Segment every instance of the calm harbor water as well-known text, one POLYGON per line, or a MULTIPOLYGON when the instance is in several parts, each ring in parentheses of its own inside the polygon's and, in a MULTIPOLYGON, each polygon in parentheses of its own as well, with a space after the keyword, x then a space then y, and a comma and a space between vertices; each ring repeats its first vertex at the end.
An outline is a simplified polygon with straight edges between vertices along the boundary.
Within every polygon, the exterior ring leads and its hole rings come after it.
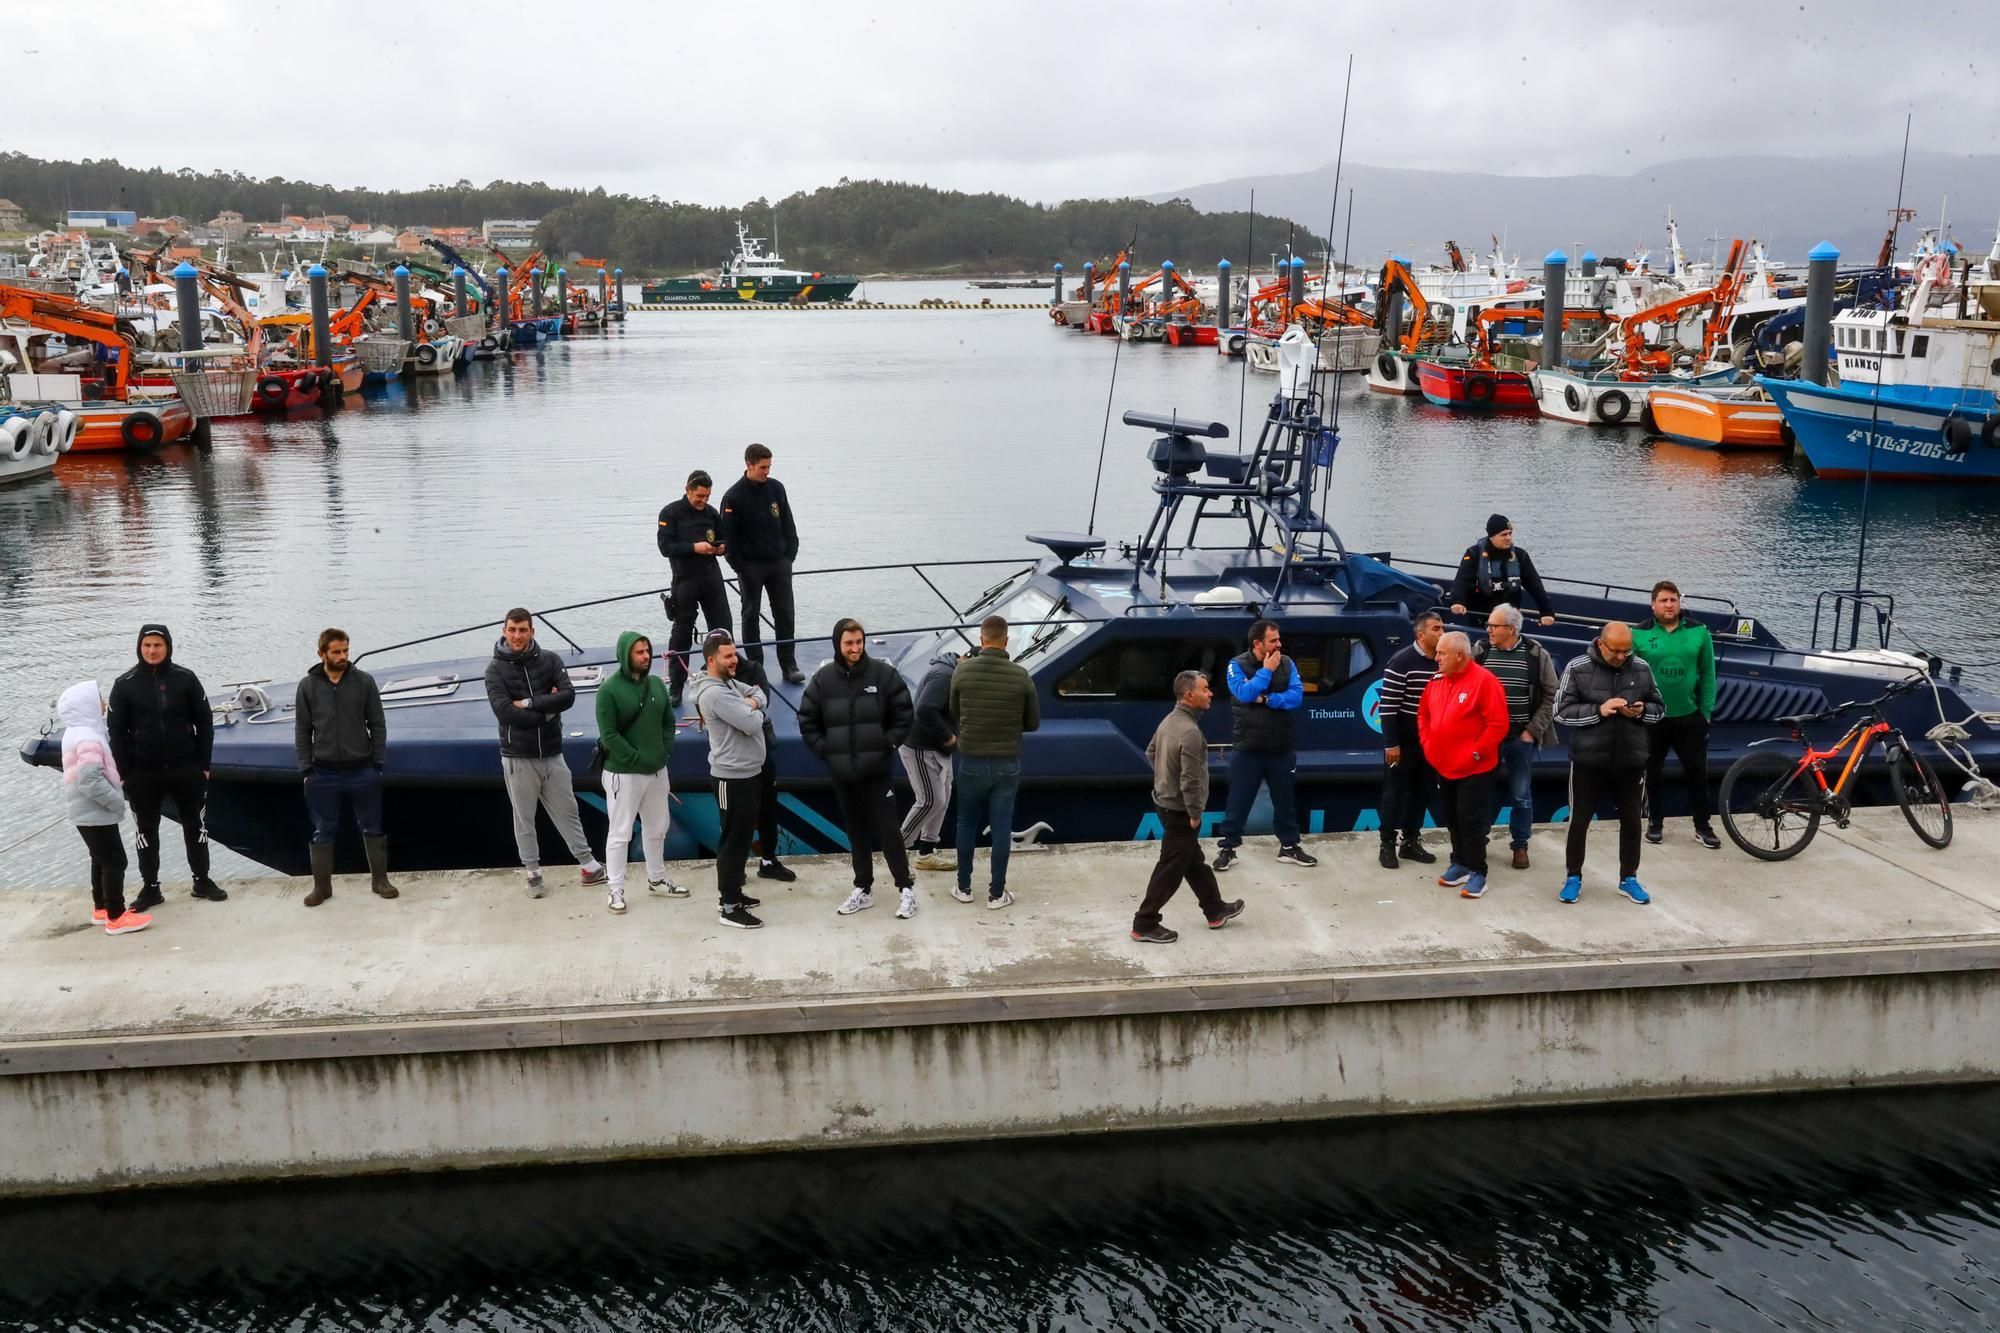
POLYGON ((2000 1324, 2000 1090, 1911 1093, 1232 1131, 338 1183, 0 1206, 0 1331, 247 1333, 341 1330, 895 1331, 1372 1330, 1977 1330, 2000 1324))
MULTIPOLYGON (((1939 1092, 1592 1113, 1567 1113, 206 1192, 0 1206, 0 1330, 604 1329, 1987 1328, 2000 1324, 2000 1092, 1939 1092)), ((548 607, 662 585, 653 518, 693 466, 733 477, 746 441, 770 443, 806 534, 802 568, 1024 554, 1023 533, 1087 523, 1108 391, 1114 411, 1096 527, 1133 537, 1152 508, 1144 435, 1114 422, 1130 406, 1254 424, 1271 384, 1214 355, 1059 334, 1036 312, 634 314, 623 329, 365 397, 331 418, 225 425, 207 454, 66 459, 54 478, 0 490, 0 730, 11 744, 39 729, 62 685, 124 670, 140 622, 163 618, 208 685, 298 674, 324 624, 348 627, 358 651, 489 619, 516 602, 548 607)), ((1349 388, 1332 510, 1352 546, 1447 562, 1503 510, 1547 574, 1712 591, 1803 640, 1818 588, 1852 582, 1861 491, 1784 465, 1520 418, 1468 419, 1349 388)), ((1989 608, 2000 494, 1878 487, 1872 503, 1867 583, 1896 593, 1911 632, 1965 660, 1998 657, 1989 608)), ((0 762, 0 888, 76 883, 83 869, 50 772, 0 762)), ((880 629, 938 613, 913 577, 869 574, 802 583, 802 628, 857 611, 880 629)), ((626 625, 663 630, 657 600, 557 617, 579 641, 605 642, 626 625)), ((878 300, 964 294, 955 284, 876 285, 878 300)), ((483 652, 481 632, 425 655, 483 652)))
MULTIPOLYGON (((797 312, 633 314, 620 331, 524 352, 452 377, 374 391, 331 417, 221 424, 206 455, 181 447, 151 458, 70 455, 52 477, 0 489, 0 730, 11 746, 42 727, 60 688, 88 675, 107 683, 132 660, 138 624, 163 619, 175 629, 177 654, 210 684, 298 676, 326 624, 348 628, 356 652, 486 620, 519 603, 542 608, 661 586, 667 576, 654 545, 655 515, 695 466, 728 483, 749 440, 771 444, 804 529, 801 569, 1029 554, 1024 533, 1087 525, 1108 396, 1113 412, 1096 523, 1100 533, 1136 538, 1153 506, 1145 433, 1116 423, 1125 408, 1169 409, 1254 429, 1273 382, 1205 350, 1132 345, 1055 330, 1039 311, 797 312)), ((1331 511, 1350 546, 1448 564, 1499 509, 1547 574, 1648 586, 1658 576, 1729 598, 1790 636, 1806 637, 1818 589, 1853 583, 1861 488, 1781 463, 1518 417, 1461 417, 1411 401, 1369 395, 1348 383, 1331 511)), ((1969 661, 2000 657, 1990 612, 2000 495, 1968 489, 1876 487, 1871 506, 1867 584, 1894 592, 1911 631, 1969 661)), ((0 763, 0 887, 73 883, 80 869, 51 773, 0 763)), ((937 621, 940 609, 913 575, 890 573, 801 581, 801 630, 856 612, 876 628, 937 621)), ((622 627, 665 629, 656 599, 557 618, 579 641, 608 643, 622 627)), ((958 284, 873 284, 875 300, 975 296, 958 284)), ((483 652, 485 631, 428 651, 431 657, 483 652)), ((990 582, 990 571, 959 571, 958 591, 990 582)))

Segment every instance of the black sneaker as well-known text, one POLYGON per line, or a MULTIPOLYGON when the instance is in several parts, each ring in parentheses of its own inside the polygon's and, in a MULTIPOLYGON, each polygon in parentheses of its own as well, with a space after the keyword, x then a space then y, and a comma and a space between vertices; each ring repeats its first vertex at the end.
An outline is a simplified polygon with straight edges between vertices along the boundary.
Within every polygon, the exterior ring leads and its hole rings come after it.
POLYGON ((1224 873, 1232 869, 1237 863, 1239 859, 1235 848, 1222 848, 1217 854, 1212 869, 1218 873, 1224 873))
POLYGON ((764 923, 750 912, 744 904, 732 904, 722 908, 719 917, 720 923, 725 926, 741 929, 760 929, 764 923))
POLYGON ((1712 850, 1719 849, 1721 845, 1721 840, 1710 827, 1698 827, 1695 831, 1696 840, 1706 848, 1712 850))
POLYGON ((745 894, 741 896, 741 901, 744 906, 753 909, 761 906, 761 899, 745 894))
POLYGON ((1243 913, 1245 906, 1244 900, 1236 900, 1225 903, 1219 916, 1208 918, 1208 928, 1212 930, 1223 928, 1228 922, 1243 913))
POLYGON ((144 884, 127 909, 136 912, 145 912, 164 903, 164 896, 158 884, 144 884))
POLYGON ((1380 847, 1378 858, 1379 863, 1383 868, 1393 870, 1398 869, 1400 864, 1397 856, 1395 846, 1391 843, 1383 843, 1380 847))
POLYGON ((1130 933, 1133 940, 1141 942, 1160 944, 1170 944, 1177 941, 1178 933, 1160 924, 1145 930, 1133 929, 1130 933))
POLYGON ((1281 863, 1306 867, 1315 867, 1318 863, 1318 859, 1307 852, 1298 843, 1281 849, 1276 859, 1281 863))
POLYGON ((760 860, 757 877, 771 879, 788 883, 796 880, 796 874, 774 858, 760 860))
POLYGON ((200 877, 195 880, 191 891, 194 898, 214 902, 226 901, 229 895, 208 877, 200 877))
POLYGON ((784 667, 783 674, 784 680, 790 684, 802 684, 806 682, 807 678, 804 672, 796 666, 784 667))
POLYGON ((1646 842, 1650 844, 1659 844, 1663 842, 1664 836, 1663 826, 1659 824, 1652 824, 1647 827, 1644 836, 1646 842))
POLYGON ((1438 858, 1418 841, 1406 840, 1400 846, 1400 854, 1402 858, 1421 864, 1434 864, 1438 858))

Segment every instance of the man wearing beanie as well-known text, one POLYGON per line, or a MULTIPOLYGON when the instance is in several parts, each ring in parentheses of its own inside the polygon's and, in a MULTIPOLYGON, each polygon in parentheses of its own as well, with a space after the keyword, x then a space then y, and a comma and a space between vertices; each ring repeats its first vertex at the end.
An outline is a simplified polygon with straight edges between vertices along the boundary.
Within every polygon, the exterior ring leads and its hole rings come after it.
POLYGON ((117 679, 110 693, 106 723, 113 759, 123 776, 126 796, 135 817, 140 888, 131 908, 142 913, 161 903, 159 839, 163 800, 171 796, 181 826, 194 897, 222 902, 228 895, 212 881, 204 818, 213 736, 212 717, 202 684, 194 672, 174 661, 171 633, 164 623, 142 625, 137 641, 138 664, 117 679))
POLYGON ((1467 547, 1448 595, 1454 616, 1475 616, 1482 622, 1495 605, 1510 604, 1525 612, 1524 600, 1532 598, 1543 626, 1554 625, 1554 608, 1529 553, 1515 544, 1512 523, 1506 516, 1496 513, 1487 519, 1485 539, 1467 547))

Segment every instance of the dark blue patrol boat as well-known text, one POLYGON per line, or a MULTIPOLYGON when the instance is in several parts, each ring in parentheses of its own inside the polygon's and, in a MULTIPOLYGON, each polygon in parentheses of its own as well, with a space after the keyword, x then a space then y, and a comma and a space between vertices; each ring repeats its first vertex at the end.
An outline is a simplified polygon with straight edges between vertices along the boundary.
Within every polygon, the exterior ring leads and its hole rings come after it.
MULTIPOLYGON (((1180 669, 1199 668, 1218 680, 1257 617, 1278 619, 1307 693, 1296 723, 1299 813, 1307 832, 1375 829, 1382 764, 1377 704, 1383 663, 1410 638, 1413 613, 1442 603, 1452 569, 1350 550, 1322 516, 1339 438, 1324 419, 1319 388, 1274 399, 1251 452, 1234 451, 1225 425, 1128 412, 1125 423, 1148 431, 1158 509, 1136 543, 1065 533, 1031 534, 1041 556, 983 563, 1020 565, 938 627, 876 636, 869 653, 896 663, 913 686, 933 656, 968 645, 981 618, 998 611, 1013 625, 1011 650, 1039 687, 1044 725, 1024 741, 1016 842, 1148 839, 1159 834, 1144 751, 1180 669)), ((1711 628, 1717 641, 1719 692, 1709 753, 1711 783, 1755 740, 1786 732, 1774 719, 1880 694, 1888 684, 1921 672, 1934 687, 1900 695, 1889 718, 1917 738, 1947 718, 1968 733, 1960 753, 1979 766, 2000 767, 2000 702, 1943 677, 1939 664, 1888 649, 1888 608, 1864 595, 1824 594, 1823 604, 1844 633, 1825 648, 1787 648, 1765 626, 1724 599, 1689 596, 1686 612, 1711 628)), ((481 656, 387 667, 376 653, 363 663, 380 682, 391 731, 386 808, 393 863, 404 869, 510 866, 516 858, 481 656)), ((309 827, 293 755, 292 682, 217 696, 210 836, 285 873, 304 874, 309 827)), ((773 702, 781 786, 781 854, 845 849, 824 766, 803 747, 795 720, 800 688, 778 684, 773 702)), ((1649 613, 1646 590, 1551 580, 1559 624, 1534 631, 1559 666, 1586 648, 1605 619, 1643 620, 1649 613)), ((670 766, 675 803, 669 857, 710 855, 719 832, 702 733, 685 714, 670 766)), ((560 646, 580 700, 567 716, 566 755, 581 775, 595 745, 592 698, 613 651, 560 646)), ((1537 760, 1536 809, 1543 821, 1566 817, 1566 753, 1556 746, 1537 760)), ((1205 716, 1217 789, 1225 786, 1230 710, 1221 703, 1205 716)), ((602 847, 606 819, 601 796, 579 779, 587 832, 602 847)), ((59 765, 59 737, 50 733, 22 745, 27 762, 59 765)), ((818 639, 801 642, 801 664, 810 674, 830 653, 818 639)), ((1885 770, 1861 788, 1862 801, 1891 801, 1885 770)), ((561 863, 567 855, 544 820, 544 862, 561 863)), ((1964 767, 1933 764, 1953 793, 1967 781, 1964 767)), ((1270 830, 1268 798, 1260 797, 1249 831, 1270 830)), ((342 869, 363 867, 359 844, 342 847, 342 869)))

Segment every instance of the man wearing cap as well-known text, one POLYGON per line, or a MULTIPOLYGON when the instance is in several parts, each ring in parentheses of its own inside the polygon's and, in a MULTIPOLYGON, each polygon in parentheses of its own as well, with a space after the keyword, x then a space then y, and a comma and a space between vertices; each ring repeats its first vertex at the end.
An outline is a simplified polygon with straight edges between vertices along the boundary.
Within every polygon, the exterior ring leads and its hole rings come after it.
POLYGON ((1515 544, 1512 522, 1504 515, 1495 513, 1486 522, 1487 537, 1466 549, 1448 595, 1454 616, 1477 616, 1480 624, 1495 605, 1508 604, 1522 610, 1525 598, 1532 598, 1543 626, 1555 624, 1553 605, 1528 552, 1515 544))
POLYGON ((210 858, 203 820, 210 769, 214 726, 203 686, 193 671, 173 661, 171 631, 162 623, 143 624, 137 642, 138 663, 116 680, 110 693, 106 723, 113 759, 123 777, 125 794, 135 817, 141 887, 130 908, 143 913, 165 901, 159 883, 160 863, 159 840, 163 798, 172 797, 182 830, 194 898, 222 902, 228 895, 209 878, 210 858))

